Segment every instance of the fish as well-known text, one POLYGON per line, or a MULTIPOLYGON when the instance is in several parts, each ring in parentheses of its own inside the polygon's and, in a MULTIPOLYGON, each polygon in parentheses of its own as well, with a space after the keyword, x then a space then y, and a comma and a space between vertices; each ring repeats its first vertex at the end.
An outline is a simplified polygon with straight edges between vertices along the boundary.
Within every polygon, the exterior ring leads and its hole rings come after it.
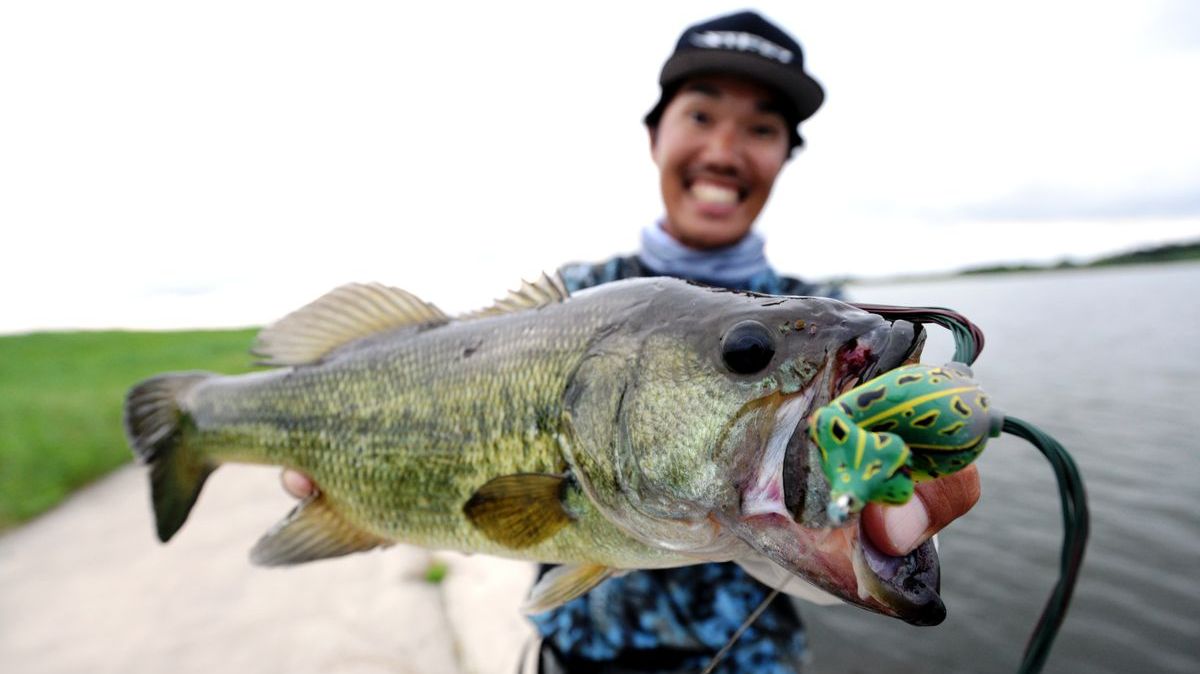
POLYGON ((208 476, 228 462, 284 466, 310 476, 317 488, 262 537, 251 550, 252 562, 273 567, 325 559, 400 543, 558 564, 533 587, 523 610, 538 613, 580 596, 607 578, 634 570, 731 561, 774 587, 811 587, 849 603, 922 626, 944 620, 937 553, 929 542, 902 558, 883 554, 863 535, 856 518, 836 527, 827 516, 830 488, 807 428, 809 416, 836 396, 884 372, 919 359, 925 333, 920 325, 879 315, 827 298, 774 296, 725 290, 670 278, 629 279, 569 294, 558 277, 543 274, 485 309, 454 317, 408 292, 379 284, 344 285, 261 330, 252 350, 269 369, 235 376, 196 371, 160 374, 135 385, 126 397, 124 423, 130 447, 148 470, 157 534, 165 544, 182 528, 208 476))

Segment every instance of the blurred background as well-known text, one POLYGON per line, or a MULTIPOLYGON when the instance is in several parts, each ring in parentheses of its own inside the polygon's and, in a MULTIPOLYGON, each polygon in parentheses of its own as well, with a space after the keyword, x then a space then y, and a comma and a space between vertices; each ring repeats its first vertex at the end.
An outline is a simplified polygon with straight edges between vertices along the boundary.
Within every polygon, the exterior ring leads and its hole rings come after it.
MULTIPOLYGON (((0 288, 0 617, 0 669, 7 671, 155 671, 164 660, 181 672, 218 666, 259 671, 506 671, 525 632, 510 609, 523 593, 525 567, 483 564, 409 550, 319 564, 299 576, 249 569, 244 550, 288 507, 271 471, 235 473, 226 496, 206 491, 179 552, 154 543, 142 476, 129 467, 119 422, 122 392, 143 376, 170 369, 247 370, 253 330, 346 281, 379 281, 408 289, 452 312, 476 308, 541 270, 636 249, 638 230, 662 212, 642 116, 657 99, 657 72, 684 26, 743 6, 701 1, 574 6, 564 3, 209 2, 167 3, 116 1, 0 4, 0 288), (490 625, 416 618, 470 615, 481 603, 494 607, 490 625), (348 595, 375 602, 369 621, 348 595)), ((814 280, 847 279, 852 300, 955 307, 984 327, 989 344, 975 371, 1001 407, 1044 426, 1072 450, 1088 482, 1096 521, 1084 577, 1048 671, 1200 670, 1200 590, 1189 575, 1200 555, 1194 505, 1200 497, 1200 444, 1186 420, 1200 403, 1193 346, 1199 332, 1200 238, 1200 99, 1190 94, 1200 74, 1200 6, 1188 1, 1013 2, 759 2, 754 7, 795 34, 827 103, 802 129, 808 144, 786 168, 759 223, 777 269, 814 280)), ((943 538, 948 622, 919 630, 849 608, 806 609, 816 671, 1011 671, 1055 576, 1060 531, 1055 486, 1044 461, 1021 443, 1001 441, 982 458, 985 501, 943 538)), ((934 339, 926 362, 948 359, 950 348, 934 339)))

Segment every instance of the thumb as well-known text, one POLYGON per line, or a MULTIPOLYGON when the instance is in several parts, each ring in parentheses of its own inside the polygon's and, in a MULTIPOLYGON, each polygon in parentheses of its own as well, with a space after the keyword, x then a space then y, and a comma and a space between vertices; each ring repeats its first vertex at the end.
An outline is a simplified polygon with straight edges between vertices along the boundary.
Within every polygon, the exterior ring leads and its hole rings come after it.
POLYGON ((904 556, 926 541, 936 533, 972 508, 980 497, 980 483, 977 469, 972 465, 961 471, 930 481, 917 484, 913 497, 908 503, 898 506, 870 504, 862 512, 862 526, 870 540, 881 551, 892 556, 904 556))

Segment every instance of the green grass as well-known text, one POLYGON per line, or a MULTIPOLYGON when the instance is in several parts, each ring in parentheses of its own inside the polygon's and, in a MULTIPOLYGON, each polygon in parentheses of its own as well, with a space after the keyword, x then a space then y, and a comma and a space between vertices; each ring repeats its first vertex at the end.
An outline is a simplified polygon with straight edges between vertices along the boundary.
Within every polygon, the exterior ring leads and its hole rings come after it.
POLYGON ((76 489, 132 459, 121 425, 122 403, 126 391, 139 380, 164 371, 201 369, 227 373, 243 372, 252 369, 252 358, 248 353, 255 330, 230 331, 158 332, 97 332, 43 333, 0 337, 0 530, 15 526, 51 508, 76 489))

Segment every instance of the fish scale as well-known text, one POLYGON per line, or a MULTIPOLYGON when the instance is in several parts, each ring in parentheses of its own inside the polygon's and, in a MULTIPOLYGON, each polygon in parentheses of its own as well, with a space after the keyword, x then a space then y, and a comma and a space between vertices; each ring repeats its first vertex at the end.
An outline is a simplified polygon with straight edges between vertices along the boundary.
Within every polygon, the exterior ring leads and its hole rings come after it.
MULTIPOLYGON (((787 488, 783 475, 802 475, 817 462, 815 448, 790 447, 804 409, 827 402, 842 382, 901 364, 922 342, 910 323, 885 319, 832 299, 775 297, 725 291, 662 278, 621 281, 567 296, 559 281, 547 278, 516 291, 486 310, 453 319, 404 291, 376 285, 345 285, 264 329, 255 351, 277 369, 238 377, 195 372, 159 375, 135 386, 126 398, 126 431, 136 456, 149 466, 158 537, 166 542, 184 523, 206 478, 223 462, 281 465, 309 475, 318 488, 260 540, 250 554, 254 562, 271 565, 300 563, 400 543, 565 564, 538 582, 525 608, 539 611, 570 599, 621 570, 722 561, 769 564, 869 609, 925 623, 945 613, 935 590, 873 596, 860 592, 852 562, 855 534, 832 546, 825 532, 788 512, 785 493, 789 503, 814 504, 828 500, 828 485, 810 479, 787 488)), ((937 573, 926 562, 912 574, 937 573)))
MULTIPOLYGON (((219 378, 196 387, 188 399, 189 414, 197 429, 196 448, 217 460, 282 465, 307 473, 339 509, 380 537, 433 547, 499 553, 506 551, 479 533, 461 515, 461 506, 487 479, 486 474, 561 473, 566 467, 558 445, 561 391, 600 321, 595 314, 556 316, 553 306, 536 315, 483 319, 445 327, 446 333, 398 331, 394 340, 334 354, 315 366, 255 375, 249 379, 219 378), (464 345, 479 342, 481 346, 466 357, 464 345)), ((584 544, 615 538, 627 546, 631 542, 605 519, 583 517, 577 535, 557 536, 530 553, 551 562, 573 559, 584 544)))

